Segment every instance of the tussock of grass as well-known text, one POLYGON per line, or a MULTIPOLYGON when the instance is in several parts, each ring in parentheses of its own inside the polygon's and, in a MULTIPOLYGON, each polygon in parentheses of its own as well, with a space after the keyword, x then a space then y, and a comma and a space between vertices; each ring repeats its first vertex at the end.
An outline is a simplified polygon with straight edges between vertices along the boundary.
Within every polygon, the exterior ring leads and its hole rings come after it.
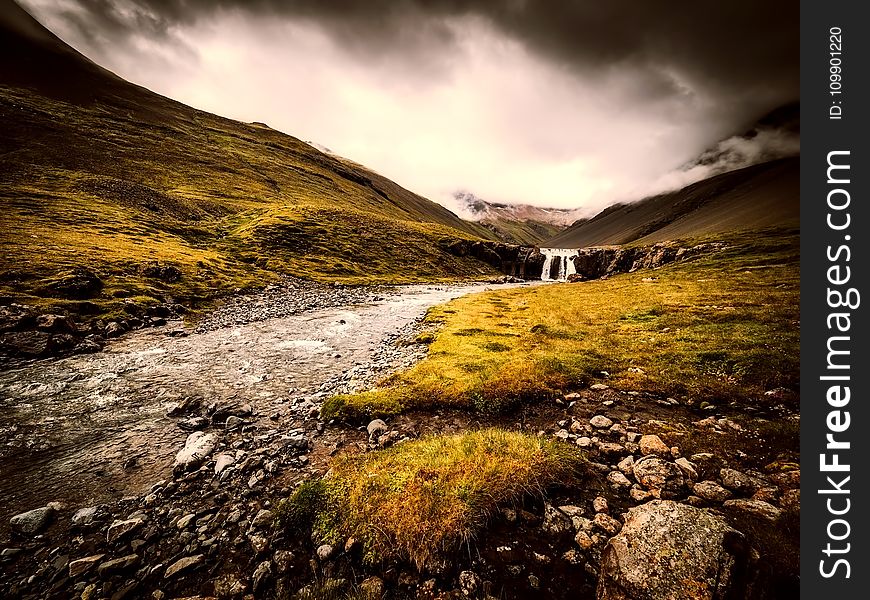
MULTIPOLYGON (((548 486, 573 480, 581 458, 576 448, 538 437, 496 429, 486 429, 449 436, 432 436, 401 444, 389 449, 361 455, 341 455, 334 460, 329 475, 322 480, 323 501, 314 526, 315 533, 328 542, 336 543, 353 536, 362 543, 368 561, 404 559, 422 570, 442 553, 455 550, 460 544, 469 543, 499 506, 517 502, 529 495, 541 495, 548 486)), ((287 502, 296 503, 302 498, 295 495, 287 502)))
POLYGON ((382 600, 383 595, 356 585, 349 585, 347 581, 343 579, 339 579, 321 578, 306 586, 292 596, 292 600, 382 600))
POLYGON ((688 396, 704 401, 751 399, 774 387, 799 388, 799 244, 795 231, 771 231, 730 236, 728 249, 688 262, 656 269, 656 283, 643 282, 649 270, 589 282, 500 290, 461 298, 429 312, 427 321, 441 325, 425 359, 409 370, 389 378, 375 391, 336 398, 326 404, 326 415, 356 419, 393 414, 408 410, 447 407, 501 411, 587 384, 606 370, 610 386, 671 396, 688 396))

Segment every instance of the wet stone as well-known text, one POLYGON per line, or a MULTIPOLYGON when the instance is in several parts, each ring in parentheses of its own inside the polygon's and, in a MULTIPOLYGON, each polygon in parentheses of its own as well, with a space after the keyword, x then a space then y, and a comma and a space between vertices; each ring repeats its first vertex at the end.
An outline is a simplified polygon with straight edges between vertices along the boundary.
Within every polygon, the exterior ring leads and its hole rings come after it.
POLYGON ((35 535, 47 527, 53 519, 56 511, 53 507, 49 506, 38 508, 13 516, 10 520, 10 525, 13 530, 22 535, 31 536, 35 535))

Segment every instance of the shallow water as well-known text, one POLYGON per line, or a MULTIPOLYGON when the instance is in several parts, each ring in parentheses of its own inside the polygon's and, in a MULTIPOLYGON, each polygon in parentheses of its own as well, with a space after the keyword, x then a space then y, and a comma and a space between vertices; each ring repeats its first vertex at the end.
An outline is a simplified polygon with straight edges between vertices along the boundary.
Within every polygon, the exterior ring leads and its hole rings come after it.
POLYGON ((462 286, 408 286, 387 297, 372 303, 324 309, 181 337, 169 337, 166 329, 142 330, 115 341, 100 353, 34 363, 0 373, 0 502, 0 526, 5 527, 11 515, 58 500, 78 507, 140 492, 170 474, 173 458, 187 436, 166 413, 168 406, 186 397, 200 398, 203 406, 213 402, 249 403, 260 418, 277 417, 271 427, 292 427, 294 418, 289 408, 295 399, 315 397, 321 386, 349 371, 376 365, 385 344, 432 306, 491 286, 470 285, 462 286))

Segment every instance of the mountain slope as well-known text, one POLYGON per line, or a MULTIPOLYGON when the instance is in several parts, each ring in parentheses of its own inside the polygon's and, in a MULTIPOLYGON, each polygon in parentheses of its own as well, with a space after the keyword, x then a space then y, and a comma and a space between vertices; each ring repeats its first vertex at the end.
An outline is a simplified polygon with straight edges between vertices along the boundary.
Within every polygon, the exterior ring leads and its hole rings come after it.
POLYGON ((575 209, 564 209, 542 208, 526 204, 506 204, 486 201, 469 192, 456 192, 453 196, 457 213, 489 229, 499 240, 509 243, 534 246, 554 236, 579 219, 582 211, 575 209))
POLYGON ((789 227, 799 225, 799 157, 790 157, 767 162, 710 177, 677 191, 651 197, 635 203, 614 205, 588 220, 574 225, 546 242, 549 247, 569 248, 636 243, 641 244, 729 231, 756 229, 783 226, 789 227))
POLYGON ((0 0, 0 173, 0 297, 37 304, 89 299, 88 311, 121 310, 128 301, 194 300, 269 281, 282 274, 349 283, 429 280, 489 273, 491 268, 474 259, 456 257, 443 250, 443 240, 490 238, 490 232, 362 167, 324 154, 306 143, 261 124, 245 124, 199 111, 127 82, 96 65, 56 38, 10 0, 0 0), (65 283, 77 277, 94 280, 93 289, 70 291, 65 283), (154 269, 154 262, 172 269, 154 269))

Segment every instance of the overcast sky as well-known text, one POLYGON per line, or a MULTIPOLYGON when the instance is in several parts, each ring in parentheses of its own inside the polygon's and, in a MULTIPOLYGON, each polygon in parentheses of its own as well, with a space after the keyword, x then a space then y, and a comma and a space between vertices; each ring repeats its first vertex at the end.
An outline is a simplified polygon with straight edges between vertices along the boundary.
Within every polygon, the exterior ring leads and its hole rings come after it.
POLYGON ((22 4, 56 34, 96 62, 134 82, 201 109, 245 121, 260 121, 304 140, 312 140, 378 171, 407 187, 440 202, 460 188, 492 201, 593 209, 675 185, 674 170, 717 141, 743 130, 766 111, 798 98, 798 5, 797 1, 567 0, 358 0, 125 0, 23 0, 22 4))

